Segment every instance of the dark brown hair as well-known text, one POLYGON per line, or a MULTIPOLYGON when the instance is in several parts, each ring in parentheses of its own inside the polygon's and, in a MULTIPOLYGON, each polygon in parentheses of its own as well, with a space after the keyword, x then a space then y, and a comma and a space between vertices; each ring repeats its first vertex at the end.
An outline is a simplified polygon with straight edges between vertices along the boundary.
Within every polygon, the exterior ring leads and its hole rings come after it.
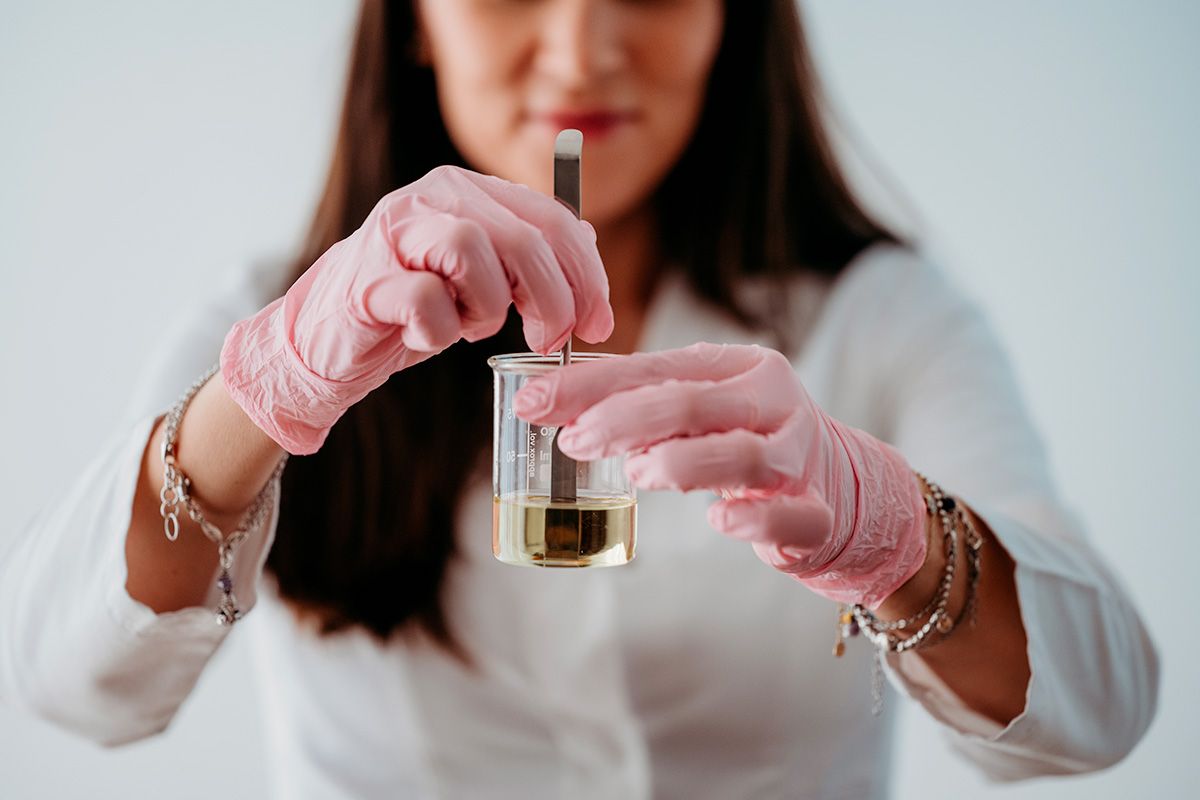
MULTIPOLYGON (((346 413, 317 454, 291 460, 286 470, 278 533, 267 563, 284 598, 326 633, 360 625, 380 638, 422 632, 469 663, 470 659, 448 625, 441 594, 447 567, 454 554, 454 518, 463 487, 481 477, 490 452, 490 373, 484 362, 489 354, 526 349, 514 313, 503 330, 488 341, 457 344, 432 359, 397 374, 346 413)), ((655 194, 663 261, 679 266, 698 295, 745 323, 763 320, 736 302, 733 288, 740 276, 758 274, 781 281, 800 269, 833 276, 870 243, 895 238, 861 208, 838 170, 822 125, 818 89, 794 0, 726 2, 724 37, 710 77, 705 107, 691 143, 655 194)), ((413 3, 367 0, 362 4, 332 166, 308 236, 289 279, 289 285, 329 247, 357 228, 380 197, 444 163, 468 167, 450 141, 440 115, 432 70, 414 60, 415 25, 413 3)))

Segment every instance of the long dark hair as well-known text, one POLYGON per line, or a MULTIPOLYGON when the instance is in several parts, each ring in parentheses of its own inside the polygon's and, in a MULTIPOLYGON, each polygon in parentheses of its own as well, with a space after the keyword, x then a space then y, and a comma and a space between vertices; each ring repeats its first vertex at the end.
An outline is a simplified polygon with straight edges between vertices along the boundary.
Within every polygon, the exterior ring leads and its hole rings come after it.
MULTIPOLYGON (((481 475, 490 450, 490 374, 485 364, 488 354, 525 349, 515 313, 497 336, 478 343, 460 342, 436 357, 397 374, 346 413, 317 454, 291 460, 285 472, 278 533, 267 563, 283 597, 324 634, 360 625, 380 638, 423 633, 469 664, 470 658, 448 625, 441 591, 454 548, 455 514, 463 488, 481 475)), ((781 281, 801 270, 833 276, 867 245, 895 238, 862 209, 838 168, 822 124, 818 88, 794 0, 726 1, 724 38, 712 69, 705 107, 692 142, 655 194, 663 261, 680 266, 696 293, 744 323, 762 322, 761 315, 738 304, 733 290, 740 276, 755 274, 781 281)), ((433 73, 414 58, 416 31, 413 3, 364 0, 356 33, 340 125, 330 172, 308 236, 289 278, 289 285, 330 246, 357 228, 379 198, 444 163, 468 167, 449 139, 439 111, 433 73)))

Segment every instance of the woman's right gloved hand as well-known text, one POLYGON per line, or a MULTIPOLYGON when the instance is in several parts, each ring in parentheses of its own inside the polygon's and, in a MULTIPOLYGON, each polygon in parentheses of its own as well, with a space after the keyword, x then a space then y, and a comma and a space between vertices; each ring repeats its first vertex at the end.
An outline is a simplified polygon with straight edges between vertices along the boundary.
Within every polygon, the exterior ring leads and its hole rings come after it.
POLYGON ((579 220, 559 201, 524 186, 447 165, 433 170, 420 179, 383 197, 357 231, 331 247, 278 299, 228 331, 220 356, 220 370, 228 393, 250 418, 286 451, 297 456, 317 452, 339 416, 394 373, 435 355, 463 337, 474 342, 499 332, 512 302, 522 317, 525 339, 533 350, 544 353, 560 348, 572 333, 589 342, 605 341, 614 328, 607 281, 590 224, 579 220))

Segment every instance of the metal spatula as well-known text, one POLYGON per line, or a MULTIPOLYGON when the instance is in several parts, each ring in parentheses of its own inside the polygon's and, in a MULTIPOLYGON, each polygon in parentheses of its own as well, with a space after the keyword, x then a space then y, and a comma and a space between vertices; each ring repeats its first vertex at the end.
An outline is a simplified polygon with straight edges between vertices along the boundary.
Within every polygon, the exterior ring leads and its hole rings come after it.
MULTIPOLYGON (((577 218, 581 217, 580 177, 581 155, 583 140, 582 132, 575 129, 565 129, 558 134, 555 142, 554 165, 554 196, 570 208, 577 218)), ((551 501, 573 503, 577 500, 576 491, 577 463, 563 454, 558 447, 558 436, 561 426, 554 436, 551 451, 551 474, 550 483, 551 501)), ((561 351, 560 364, 565 367, 571 363, 571 340, 569 336, 561 351)))

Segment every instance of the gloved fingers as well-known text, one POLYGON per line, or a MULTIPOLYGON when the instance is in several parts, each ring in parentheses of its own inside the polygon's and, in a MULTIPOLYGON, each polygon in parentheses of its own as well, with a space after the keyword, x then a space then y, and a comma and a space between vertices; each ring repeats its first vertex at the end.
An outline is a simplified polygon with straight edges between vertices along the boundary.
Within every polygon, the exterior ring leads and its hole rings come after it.
POLYGON ((577 326, 575 296, 561 265, 550 245, 537 228, 486 197, 456 197, 450 203, 450 213, 476 220, 485 228, 507 276, 513 300, 522 319, 526 341, 535 352, 545 353, 559 349, 577 326))
POLYGON ((540 354, 561 348, 576 326, 575 297, 550 244, 536 227, 489 200, 487 208, 478 200, 460 197, 454 205, 465 217, 473 214, 484 222, 506 274, 529 347, 540 354), (507 217, 498 222, 496 216, 507 217))
MULTIPOLYGON (((771 350, 755 346, 698 343, 684 348, 650 353, 638 353, 611 359, 601 359, 568 367, 527 382, 514 398, 514 411, 523 418, 539 424, 562 425, 572 421, 584 411, 613 393, 668 381, 721 381, 746 372, 770 357, 771 350)), ((786 362, 782 355, 775 353, 778 358, 786 362)))
POLYGON ((487 229, 507 271, 518 309, 526 323, 526 336, 532 348, 544 353, 561 346, 572 329, 586 341, 601 341, 611 334, 613 323, 606 276, 596 247, 594 228, 578 219, 555 199, 518 184, 452 166, 438 167, 397 193, 417 196, 448 213, 473 217, 487 229), (548 293, 547 281, 557 284, 556 277, 560 278, 572 300, 569 304, 555 291, 548 293))
MULTIPOLYGON (((401 327, 401 340, 409 349, 436 352, 449 346, 460 338, 461 324, 454 301, 444 280, 435 273, 398 268, 380 274, 366 282, 360 289, 359 299, 369 317, 384 323, 401 327)), ((357 360, 370 361, 370 353, 351 357, 357 360)))
POLYGON ((522 185, 467 170, 460 170, 460 177, 473 183, 480 191, 538 230, 552 249, 574 296, 576 321, 575 334, 587 342, 602 342, 611 335, 614 321, 609 296, 608 279, 596 245, 596 233, 591 225, 579 219, 558 200, 522 185))
POLYGON ((720 380, 669 380, 609 394, 582 412, 562 430, 557 440, 564 453, 577 460, 591 460, 646 448, 671 438, 729 431, 741 428, 761 433, 774 432, 801 407, 803 393, 785 358, 762 358, 747 370, 720 380))
POLYGON ((816 546, 810 549, 789 548, 770 541, 754 541, 751 546, 759 559, 775 569, 798 578, 807 578, 820 571, 821 567, 829 560, 823 550, 816 546))
POLYGON ((788 548, 786 557, 779 553, 781 563, 794 564, 797 555, 816 551, 831 538, 834 520, 833 511, 822 498, 810 492, 797 495, 779 495, 763 498, 732 498, 719 501, 708 507, 707 518, 713 528, 729 536, 746 541, 769 544, 788 548))
POLYGON ((629 455, 624 469, 634 485, 644 489, 735 491, 752 490, 770 492, 780 491, 790 485, 795 478, 795 458, 782 457, 781 448, 768 436, 741 429, 689 438, 671 439, 652 446, 646 451, 629 455))
POLYGON ((386 239, 404 269, 429 271, 446 279, 462 326, 461 335, 469 341, 475 341, 495 334, 503 326, 512 297, 506 274, 486 230, 477 221, 435 210, 416 197, 409 196, 398 199, 390 218, 386 239))
MULTIPOLYGON (((402 226, 405 219, 415 215, 427 215, 432 211, 472 221, 483 229, 500 262, 511 296, 522 318, 525 336, 531 348, 544 353, 561 346, 575 326, 575 308, 571 288, 551 248, 537 229, 491 198, 453 168, 438 168, 412 184, 385 197, 376 207, 388 236, 384 237, 390 244, 391 231, 402 226)), ((405 253, 398 252, 397 257, 404 263, 405 253)))

